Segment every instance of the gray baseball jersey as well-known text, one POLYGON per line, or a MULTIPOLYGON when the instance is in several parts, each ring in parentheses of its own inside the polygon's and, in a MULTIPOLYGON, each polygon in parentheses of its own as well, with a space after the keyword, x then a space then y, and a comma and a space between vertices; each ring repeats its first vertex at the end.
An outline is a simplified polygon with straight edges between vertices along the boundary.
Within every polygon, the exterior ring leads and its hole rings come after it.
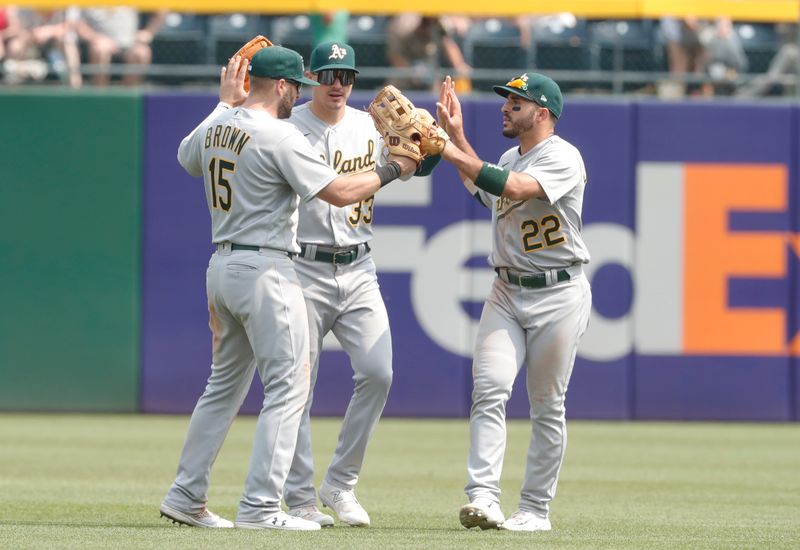
MULTIPOLYGON (((318 155, 339 174, 349 174, 374 170, 380 162, 380 153, 383 148, 383 143, 368 113, 347 106, 342 120, 331 126, 313 114, 308 103, 293 108, 290 120, 308 140, 318 155)), ((340 209, 324 201, 310 201, 299 206, 300 220, 298 231, 298 241, 306 243, 315 243, 341 247, 355 245, 372 240, 372 209, 374 197, 340 209)))
POLYGON ((180 144, 178 159, 189 173, 195 176, 203 176, 212 223, 212 242, 217 243, 228 241, 239 244, 260 246, 294 252, 300 251, 296 242, 298 197, 307 202, 313 198, 338 175, 321 160, 297 128, 285 121, 276 119, 261 111, 239 108, 227 109, 219 106, 216 113, 200 131, 195 132, 180 144))
POLYGON ((552 135, 521 156, 518 147, 511 148, 503 154, 497 164, 502 167, 513 171, 527 174, 537 179, 547 195, 546 199, 512 201, 480 191, 480 199, 486 206, 492 206, 493 249, 488 262, 494 267, 510 267, 522 272, 540 272, 569 266, 576 263, 588 263, 590 256, 581 236, 581 215, 584 188, 587 180, 586 172, 581 155, 575 147, 557 135, 552 135))
POLYGON ((579 342, 587 326, 591 309, 591 288, 580 267, 591 258, 580 235, 583 194, 587 179, 583 161, 578 149, 554 134, 521 156, 518 146, 505 152, 497 164, 512 171, 526 173, 537 179, 546 194, 546 198, 512 201, 480 191, 477 196, 493 213, 493 248, 488 262, 499 271, 481 314, 473 362, 473 385, 467 483, 465 490, 471 501, 483 497, 499 502, 500 482, 506 439, 505 408, 521 365, 526 365, 527 388, 531 409, 532 434, 518 508, 547 518, 550 502, 554 496, 566 442, 565 397, 579 342))
MULTIPOLYGON (((297 257, 295 263, 306 301, 309 319, 312 375, 310 396, 301 422, 295 456, 285 487, 285 500, 290 509, 316 503, 310 424, 310 413, 323 339, 328 332, 333 332, 349 357, 354 374, 354 391, 343 420, 337 445, 323 480, 330 486, 352 490, 357 483, 370 437, 383 411, 392 379, 392 347, 388 316, 378 284, 375 265, 366 245, 373 235, 373 197, 352 205, 339 208, 320 200, 301 203, 298 238, 307 253, 297 257), (345 263, 332 263, 332 252, 344 253, 345 263)), ((341 121, 332 126, 318 118, 307 103, 295 108, 289 121, 296 125, 310 142, 316 153, 339 174, 372 171, 381 161, 382 141, 367 113, 348 107, 341 121)))

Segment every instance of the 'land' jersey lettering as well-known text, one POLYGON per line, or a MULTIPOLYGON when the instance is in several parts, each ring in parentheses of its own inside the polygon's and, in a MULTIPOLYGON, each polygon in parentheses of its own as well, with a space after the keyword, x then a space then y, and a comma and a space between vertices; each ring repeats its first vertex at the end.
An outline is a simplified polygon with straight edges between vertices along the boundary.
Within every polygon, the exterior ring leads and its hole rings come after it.
POLYGON ((296 127, 261 111, 239 107, 231 108, 221 102, 208 118, 181 142, 178 153, 179 163, 193 176, 203 176, 207 201, 212 220, 212 243, 226 242, 272 248, 298 253, 300 249, 296 241, 299 198, 309 202, 338 175, 323 161, 296 127))
POLYGON ((539 182, 546 194, 545 198, 513 201, 479 190, 479 200, 492 209, 493 247, 489 260, 490 266, 511 268, 520 272, 537 272, 563 268, 578 263, 589 263, 590 256, 581 234, 581 215, 584 191, 587 179, 584 163, 579 151, 574 146, 554 134, 523 155, 519 155, 519 147, 514 147, 503 154, 497 164, 506 169, 527 174, 533 177, 539 182))
MULTIPOLYGON (((339 174, 350 174, 373 171, 377 165, 383 163, 381 155, 383 143, 368 113, 347 106, 342 120, 332 126, 318 118, 311 110, 309 102, 294 108, 289 119, 309 141, 319 157, 339 174)), ((314 200, 302 203, 299 208, 300 214, 298 233, 299 242, 341 247, 354 245, 369 241, 373 238, 373 196, 357 203, 340 208, 321 200, 314 200)))

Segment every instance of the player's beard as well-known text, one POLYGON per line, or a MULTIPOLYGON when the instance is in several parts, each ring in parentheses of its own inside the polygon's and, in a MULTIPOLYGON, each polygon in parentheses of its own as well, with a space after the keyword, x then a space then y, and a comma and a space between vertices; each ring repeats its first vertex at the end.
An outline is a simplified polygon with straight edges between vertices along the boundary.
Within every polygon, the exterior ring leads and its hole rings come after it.
POLYGON ((503 129, 502 135, 508 138, 516 138, 521 135, 521 134, 530 130, 535 126, 532 118, 524 118, 516 121, 509 119, 510 125, 509 127, 503 129))
POLYGON ((297 95, 292 92, 288 92, 282 96, 280 101, 278 105, 277 114, 279 119, 286 119, 290 117, 292 112, 292 108, 297 99, 297 95))

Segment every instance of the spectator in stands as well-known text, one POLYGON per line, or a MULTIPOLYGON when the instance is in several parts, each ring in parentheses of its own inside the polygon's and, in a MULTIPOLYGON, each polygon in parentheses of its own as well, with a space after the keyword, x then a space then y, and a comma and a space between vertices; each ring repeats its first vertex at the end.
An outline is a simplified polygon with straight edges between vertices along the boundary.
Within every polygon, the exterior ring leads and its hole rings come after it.
POLYGON ((662 87, 661 94, 671 97, 680 97, 686 93, 686 74, 700 75, 704 74, 707 58, 707 52, 701 40, 702 22, 694 17, 678 18, 664 16, 661 20, 661 29, 665 42, 667 59, 669 70, 676 78, 662 87))
POLYGON ((15 57, 13 52, 9 53, 7 48, 6 43, 13 43, 15 38, 23 31, 22 26, 19 20, 17 7, 12 5, 0 7, 0 62, 8 57, 15 57))
POLYGON ((709 24, 704 32, 707 37, 701 37, 707 52, 706 72, 711 80, 703 84, 702 91, 704 96, 722 95, 733 95, 738 75, 747 72, 749 63, 738 35, 735 31, 731 19, 724 17, 718 17, 714 23, 709 24))
POLYGON ((4 36, 4 48, 7 59, 4 64, 6 82, 17 83, 28 81, 42 81, 50 74, 54 74, 75 88, 81 87, 80 61, 75 34, 75 22, 78 16, 77 8, 70 8, 63 10, 46 10, 18 9, 8 6, 5 10, 7 21, 4 36))
POLYGON ((119 57, 128 65, 138 66, 139 70, 124 74, 121 81, 125 85, 136 85, 142 81, 144 66, 149 65, 152 58, 151 42, 162 25, 168 12, 164 10, 160 10, 151 15, 144 28, 139 29, 139 13, 134 7, 112 7, 108 8, 92 8, 83 10, 77 29, 80 37, 88 46, 88 60, 98 72, 92 76, 92 85, 103 86, 110 84, 110 65, 115 56, 119 57))
POLYGON ((311 14, 309 17, 312 36, 312 49, 323 42, 329 42, 348 43, 348 30, 349 12, 345 10, 333 10, 327 12, 311 14))
POLYGON ((737 92, 737 96, 744 97, 757 97, 773 94, 779 89, 788 94, 785 80, 787 76, 800 77, 800 46, 798 46, 798 23, 778 23, 775 28, 780 38, 781 46, 772 59, 766 73, 755 78, 737 92))
POLYGON ((456 30, 461 20, 452 18, 424 17, 418 14, 408 13, 393 17, 387 29, 387 54, 390 64, 395 68, 406 71, 401 77, 389 79, 391 83, 402 89, 420 89, 436 91, 441 80, 439 72, 440 60, 440 53, 443 53, 444 61, 453 68, 455 81, 460 83, 460 91, 469 91, 469 77, 472 69, 465 59, 457 40, 456 30))

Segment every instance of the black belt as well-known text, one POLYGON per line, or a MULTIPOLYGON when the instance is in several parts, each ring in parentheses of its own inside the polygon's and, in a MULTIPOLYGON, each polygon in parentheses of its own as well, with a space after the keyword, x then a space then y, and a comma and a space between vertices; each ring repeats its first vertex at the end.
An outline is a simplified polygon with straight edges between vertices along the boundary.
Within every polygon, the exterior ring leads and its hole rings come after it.
MULTIPOLYGON (((506 276, 509 283, 528 288, 539 289, 547 286, 547 279, 545 273, 532 274, 519 276, 506 269, 504 269, 506 276)), ((570 280, 570 275, 568 271, 564 269, 556 271, 556 282, 561 282, 570 280)), ((501 268, 494 268, 499 277, 501 274, 501 268)))
MULTIPOLYGON (((307 252, 311 245, 301 243, 301 251, 300 256, 306 258, 316 261, 331 263, 339 265, 351 263, 358 259, 361 245, 354 245, 349 247, 337 248, 327 247, 316 245, 316 252, 312 255, 308 255, 307 252)), ((364 254, 368 253, 371 249, 368 243, 363 243, 364 249, 364 254)))
POLYGON ((261 247, 252 245, 243 245, 232 243, 231 246, 231 250, 235 251, 238 250, 256 251, 260 251, 261 247))

